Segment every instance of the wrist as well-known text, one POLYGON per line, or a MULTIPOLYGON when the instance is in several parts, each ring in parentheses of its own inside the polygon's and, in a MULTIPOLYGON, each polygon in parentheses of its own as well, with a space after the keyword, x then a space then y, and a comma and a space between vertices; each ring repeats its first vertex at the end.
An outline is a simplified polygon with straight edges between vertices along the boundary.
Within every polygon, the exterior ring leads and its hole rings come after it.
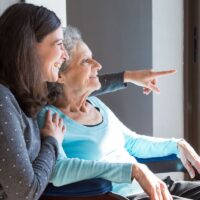
POLYGON ((135 162, 132 166, 132 178, 136 178, 134 179, 139 180, 141 175, 141 168, 144 168, 146 166, 144 164, 136 163, 135 162))
POLYGON ((124 74, 124 83, 127 83, 133 81, 131 80, 135 78, 133 78, 134 76, 134 72, 132 71, 125 71, 124 74))
POLYGON ((181 138, 182 139, 178 139, 177 144, 177 148, 179 149, 181 147, 185 145, 185 139, 181 138))
POLYGON ((182 137, 181 139, 178 139, 177 142, 177 152, 178 150, 177 157, 180 158, 181 158, 181 152, 180 152, 183 145, 184 145, 185 141, 182 137))

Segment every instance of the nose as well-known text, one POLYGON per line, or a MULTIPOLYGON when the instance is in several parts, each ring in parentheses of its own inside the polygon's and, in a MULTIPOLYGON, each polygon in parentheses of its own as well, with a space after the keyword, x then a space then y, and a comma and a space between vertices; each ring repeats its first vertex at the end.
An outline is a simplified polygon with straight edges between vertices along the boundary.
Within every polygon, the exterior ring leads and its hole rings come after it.
POLYGON ((64 60, 69 60, 69 55, 65 47, 63 46, 62 45, 62 49, 63 53, 62 56, 64 60))
POLYGON ((97 69, 98 71, 102 69, 102 66, 98 61, 94 60, 94 65, 97 69))

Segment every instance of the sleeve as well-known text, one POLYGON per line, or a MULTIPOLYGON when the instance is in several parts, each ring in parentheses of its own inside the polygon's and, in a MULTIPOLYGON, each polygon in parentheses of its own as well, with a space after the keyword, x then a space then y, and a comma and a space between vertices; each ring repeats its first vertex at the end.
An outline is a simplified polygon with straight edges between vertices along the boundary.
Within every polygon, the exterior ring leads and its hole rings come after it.
POLYGON ((137 133, 128 133, 126 132, 125 136, 125 140, 126 142, 125 147, 129 153, 135 157, 142 158, 147 158, 162 157, 174 154, 178 155, 178 151, 177 144, 178 139, 172 138, 167 139, 165 138, 159 138, 150 136, 135 134, 137 133))
POLYGON ((171 138, 167 139, 154 137, 138 134, 132 131, 123 124, 110 109, 106 106, 108 111, 108 114, 116 125, 122 132, 124 136, 125 142, 125 147, 129 154, 135 157, 142 158, 147 158, 160 157, 167 156, 173 154, 179 155, 178 154, 177 141, 178 143, 179 139, 171 138))
MULTIPOLYGON (((24 133, 25 129, 29 129, 25 131, 31 131, 30 128, 32 127, 26 127, 23 124, 21 109, 19 107, 15 99, 10 96, 5 96, 1 93, 0 100, 0 183, 7 198, 16 200, 27 199, 35 200, 39 198, 46 186, 51 173, 55 164, 57 151, 57 141, 53 137, 49 137, 45 138, 42 142, 40 151, 36 152, 37 158, 31 163, 31 158, 27 149, 28 143, 25 142, 24 133)), ((41 141, 37 139, 34 141, 35 138, 32 138, 35 143, 40 143, 41 141)), ((37 126, 36 121, 34 126, 38 127, 37 126)), ((39 131, 38 128, 33 130, 39 131)))
POLYGON ((64 154, 64 150, 60 149, 60 154, 55 167, 52 174, 50 181, 53 185, 57 186, 61 186, 67 184, 73 183, 79 181, 94 178, 102 178, 118 183, 131 183, 132 165, 131 163, 112 163, 96 161, 79 159, 77 158, 67 158, 65 152, 64 154))
POLYGON ((130 154, 135 157, 142 158, 147 158, 160 157, 167 156, 173 154, 179 155, 178 154, 177 141, 178 143, 179 139, 171 138, 161 138, 150 136, 149 136, 138 134, 134 132, 129 129, 115 116, 115 118, 118 122, 117 123, 124 134, 125 142, 125 147, 130 154))
POLYGON ((122 89, 126 88, 128 84, 124 83, 124 72, 119 72, 121 73, 117 73, 101 75, 99 76, 99 80, 101 84, 101 88, 98 90, 92 93, 91 96, 100 95, 107 93, 116 91, 122 89))

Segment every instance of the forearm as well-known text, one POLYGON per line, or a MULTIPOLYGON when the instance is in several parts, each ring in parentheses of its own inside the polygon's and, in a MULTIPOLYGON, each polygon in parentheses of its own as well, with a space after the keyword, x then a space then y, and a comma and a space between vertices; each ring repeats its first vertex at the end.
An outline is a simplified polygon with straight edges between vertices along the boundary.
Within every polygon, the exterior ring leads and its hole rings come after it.
POLYGON ((172 138, 168 139, 159 138, 136 134, 134 137, 130 136, 126 136, 126 148, 130 153, 132 155, 136 157, 142 158, 159 157, 167 156, 171 154, 175 154, 178 155, 178 153, 177 142, 180 140, 172 138))
MULTIPOLYGON (((40 153, 33 163, 33 164, 30 163, 30 159, 27 152, 26 147, 24 147, 23 143, 18 143, 14 145, 4 141, 4 145, 0 144, 1 145, 0 150, 2 152, 7 152, 0 156, 1 162, 0 161, 1 166, 1 170, 0 174, 1 180, 1 184, 8 195, 8 199, 15 199, 15 200, 28 198, 29 199, 38 199, 44 190, 47 184, 48 184, 48 180, 53 169, 55 163, 56 157, 56 147, 53 141, 49 141, 52 139, 48 138, 47 140, 43 142, 40 153), (7 150, 9 149, 10 153, 5 151, 5 145, 7 150), (14 148, 15 150, 11 149, 14 148)), ((17 142, 14 137, 13 136, 13 141, 17 142)))
POLYGON ((138 134, 126 127, 116 116, 111 114, 110 112, 110 116, 113 116, 113 123, 115 123, 117 128, 118 127, 120 128, 123 133, 125 141, 125 145, 124 143, 126 149, 132 156, 140 158, 160 157, 171 155, 169 154, 178 154, 178 150, 177 143, 180 139, 171 138, 167 139, 154 137, 138 134))
POLYGON ((51 182, 56 186, 60 186, 87 179, 98 178, 102 178, 118 183, 130 183, 131 181, 132 169, 132 164, 130 163, 112 163, 95 161, 78 159, 74 158, 66 158, 62 159, 59 159, 57 162, 51 177, 50 183, 51 182))
POLYGON ((38 194, 38 197, 42 194, 48 183, 52 172, 56 162, 58 155, 58 145, 56 139, 52 137, 47 137, 42 141, 41 146, 41 148, 37 158, 35 160, 32 165, 34 173, 32 178, 34 181, 34 185, 30 188, 33 192, 38 194))

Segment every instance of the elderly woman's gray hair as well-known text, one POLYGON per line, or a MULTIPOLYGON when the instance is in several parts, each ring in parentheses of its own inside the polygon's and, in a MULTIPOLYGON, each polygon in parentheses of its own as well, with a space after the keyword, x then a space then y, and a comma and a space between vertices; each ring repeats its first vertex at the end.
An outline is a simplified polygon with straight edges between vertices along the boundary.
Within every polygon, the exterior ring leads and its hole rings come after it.
POLYGON ((68 52, 69 56, 71 55, 72 51, 73 47, 74 48, 78 41, 82 41, 81 33, 80 32, 76 27, 68 26, 66 26, 68 27, 64 29, 64 43, 65 47, 68 52))
MULTIPOLYGON (((65 61, 61 67, 60 70, 61 73, 66 70, 70 63, 72 54, 73 52, 74 47, 76 46, 79 41, 82 41, 81 33, 80 32, 76 27, 68 26, 63 30, 64 32, 64 45, 67 51, 69 56, 69 60, 65 61)), ((63 93, 63 85, 58 83, 48 83, 47 85, 49 93, 48 97, 50 103, 54 103, 57 99, 60 95, 61 97, 63 93)))
POLYGON ((69 60, 65 62, 62 66, 60 70, 61 72, 65 70, 67 68, 70 63, 71 58, 72 54, 72 52, 74 48, 79 41, 82 41, 82 39, 80 31, 77 29, 79 28, 73 27, 69 25, 70 26, 68 26, 63 30, 64 32, 64 45, 67 51, 69 56, 69 60))

